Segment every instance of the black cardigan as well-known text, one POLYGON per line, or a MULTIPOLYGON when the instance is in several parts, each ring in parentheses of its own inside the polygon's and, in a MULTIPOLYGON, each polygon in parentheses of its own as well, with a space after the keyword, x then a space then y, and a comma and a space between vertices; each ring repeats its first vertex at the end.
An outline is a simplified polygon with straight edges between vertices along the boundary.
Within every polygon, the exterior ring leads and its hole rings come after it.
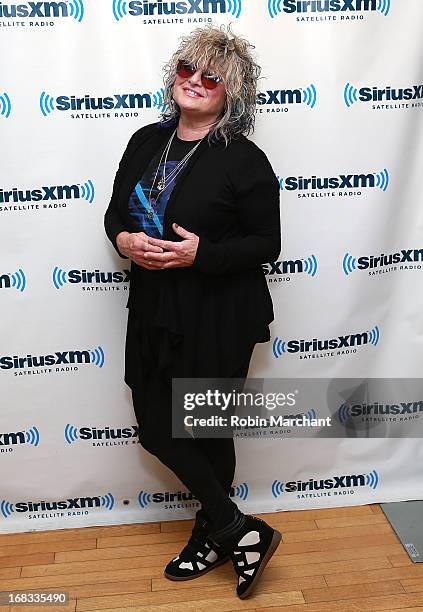
MULTIPOLYGON (((159 270, 148 270, 131 262, 131 280, 127 307, 178 337, 183 337, 185 350, 184 376, 230 376, 242 362, 248 349, 257 342, 264 342, 270 339, 268 324, 274 319, 272 301, 261 264, 278 259, 281 246, 279 200, 279 183, 265 154, 251 141, 242 136, 231 141, 227 147, 221 142, 210 143, 205 138, 179 175, 166 208, 163 223, 163 239, 178 241, 183 239, 172 230, 173 221, 200 236, 196 257, 192 266, 159 270), (149 306, 154 295, 154 310, 149 306)), ((167 142, 176 125, 155 123, 143 127, 133 134, 123 155, 115 178, 111 200, 105 215, 105 230, 117 252, 116 237, 122 231, 139 231, 128 213, 128 199, 153 155, 167 142)))

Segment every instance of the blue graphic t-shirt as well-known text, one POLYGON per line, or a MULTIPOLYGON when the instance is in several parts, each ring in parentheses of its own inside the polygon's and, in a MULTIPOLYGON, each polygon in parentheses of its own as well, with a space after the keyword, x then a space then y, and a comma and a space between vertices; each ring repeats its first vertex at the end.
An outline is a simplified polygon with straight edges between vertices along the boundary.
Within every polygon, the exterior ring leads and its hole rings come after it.
POLYGON ((166 207, 175 184, 179 177, 179 173, 170 183, 167 178, 181 160, 199 141, 187 141, 181 140, 175 135, 169 151, 165 168, 164 159, 157 169, 163 151, 162 147, 149 164, 141 178, 137 183, 129 199, 129 213, 135 221, 139 231, 143 232, 152 237, 163 238, 163 220, 166 207), (167 186, 162 192, 157 185, 162 177, 165 170, 167 186))

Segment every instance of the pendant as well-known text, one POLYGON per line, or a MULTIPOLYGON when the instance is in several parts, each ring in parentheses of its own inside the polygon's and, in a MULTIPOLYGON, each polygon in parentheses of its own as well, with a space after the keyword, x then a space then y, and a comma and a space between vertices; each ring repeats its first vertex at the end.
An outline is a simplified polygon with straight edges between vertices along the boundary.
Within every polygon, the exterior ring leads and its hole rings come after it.
POLYGON ((147 216, 147 218, 151 220, 152 218, 153 220, 153 211, 149 210, 151 211, 148 211, 147 216))
POLYGON ((159 190, 163 190, 165 186, 165 184, 163 180, 160 180, 157 185, 157 186, 159 190))

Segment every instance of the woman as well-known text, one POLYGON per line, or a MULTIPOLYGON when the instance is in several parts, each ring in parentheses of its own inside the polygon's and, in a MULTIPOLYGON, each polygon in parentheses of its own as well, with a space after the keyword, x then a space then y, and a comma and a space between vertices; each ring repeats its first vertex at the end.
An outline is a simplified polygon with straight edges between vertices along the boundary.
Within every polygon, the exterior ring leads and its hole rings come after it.
POLYGON ((140 443, 170 468, 201 503, 188 544, 166 567, 165 574, 170 580, 194 579, 230 558, 238 575, 237 594, 242 598, 249 595, 282 536, 257 517, 244 515, 229 496, 235 469, 234 439, 172 438, 171 413, 171 383, 173 377, 211 377, 246 378, 254 344, 270 340, 269 323, 274 319, 272 303, 261 265, 277 259, 280 252, 279 184, 265 154, 245 136, 254 126, 257 81, 260 69, 251 56, 252 45, 227 30, 210 26, 194 30, 180 45, 165 68, 165 101, 168 106, 160 122, 140 128, 130 139, 119 166, 105 220, 106 233, 120 255, 131 259, 131 276, 125 362, 125 380, 131 388, 135 412, 140 428, 140 443))

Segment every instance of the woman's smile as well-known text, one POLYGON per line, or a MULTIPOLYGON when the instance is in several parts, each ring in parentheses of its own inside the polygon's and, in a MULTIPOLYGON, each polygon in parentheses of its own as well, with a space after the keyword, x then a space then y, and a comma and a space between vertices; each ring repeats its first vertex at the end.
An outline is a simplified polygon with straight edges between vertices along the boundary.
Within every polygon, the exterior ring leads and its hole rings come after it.
POLYGON ((203 97, 205 96, 203 96, 194 90, 190 88, 184 88, 184 91, 186 95, 193 98, 203 97))

